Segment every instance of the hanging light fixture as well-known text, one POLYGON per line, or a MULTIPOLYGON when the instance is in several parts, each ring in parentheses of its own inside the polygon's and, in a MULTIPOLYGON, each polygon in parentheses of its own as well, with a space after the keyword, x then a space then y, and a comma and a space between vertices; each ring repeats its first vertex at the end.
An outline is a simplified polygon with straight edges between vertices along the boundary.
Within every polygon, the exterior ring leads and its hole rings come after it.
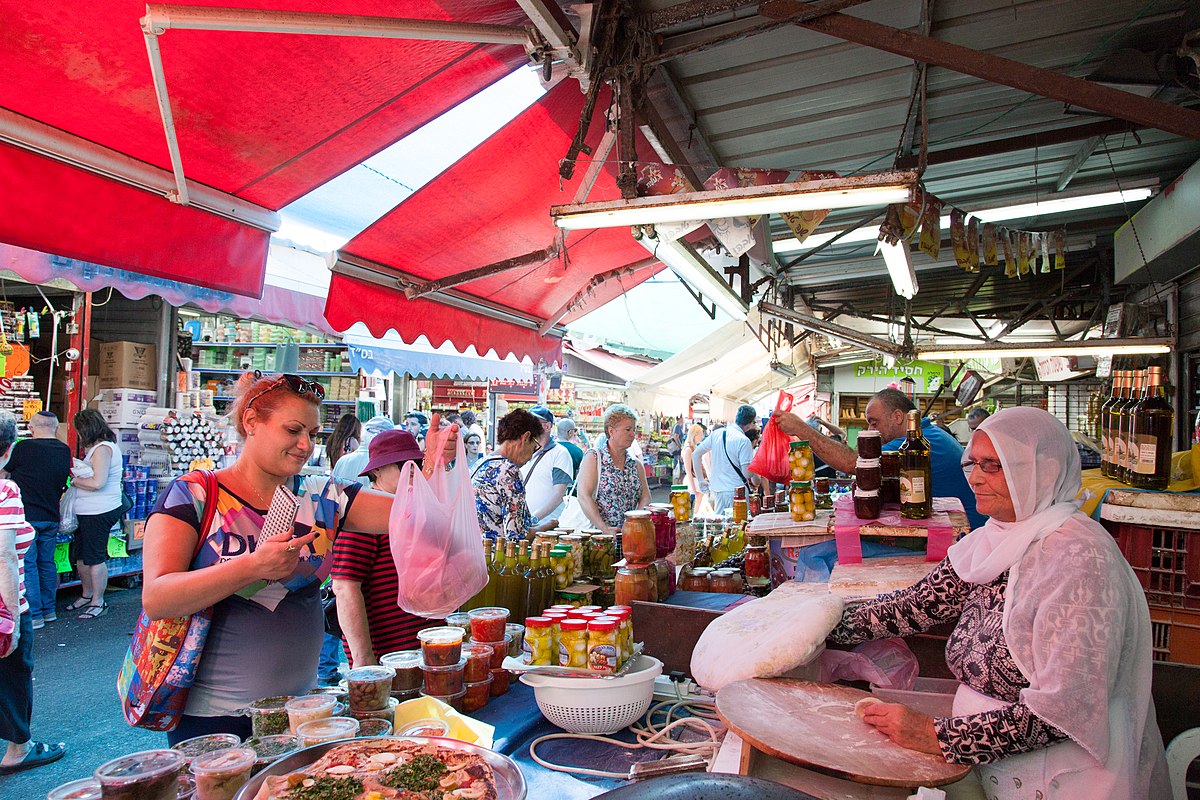
POLYGON ((907 299, 913 298, 919 289, 908 244, 905 240, 897 206, 890 205, 884 223, 879 227, 877 252, 882 254, 894 287, 898 294, 907 299))

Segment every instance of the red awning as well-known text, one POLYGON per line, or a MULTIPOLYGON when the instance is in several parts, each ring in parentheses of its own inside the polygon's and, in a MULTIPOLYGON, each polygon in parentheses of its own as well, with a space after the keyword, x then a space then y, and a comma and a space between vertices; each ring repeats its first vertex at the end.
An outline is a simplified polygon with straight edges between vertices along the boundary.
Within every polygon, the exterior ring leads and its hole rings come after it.
MULTIPOLYGON (((256 33, 171 30, 159 38, 185 175, 191 179, 275 211, 394 142, 518 67, 526 59, 521 46, 256 33)), ((4 76, 3 108, 162 169, 169 169, 169 160, 139 19, 146 13, 145 0, 66 0, 45 4, 0 0, 0 75, 4 76)), ((41 189, 20 201, 40 221, 69 221, 58 234, 46 227, 35 241, 32 232, 17 240, 7 228, 0 233, 6 241, 153 274, 187 265, 169 276, 180 281, 212 276, 243 260, 244 241, 253 237, 265 258, 266 234, 237 230, 231 240, 228 224, 202 211, 183 209, 153 195, 91 192, 75 196, 41 189), (181 253, 147 253, 147 244, 162 252, 181 246, 181 253), (158 238, 166 226, 175 238, 164 242, 158 238), (202 260, 188 259, 206 241, 202 260)), ((386 0, 189 0, 188 4, 506 24, 528 21, 513 0, 412 0, 399 4, 386 0)), ((264 261, 260 260, 254 272, 218 278, 243 292, 261 283, 264 261)), ((83 181, 58 177, 54 162, 22 162, 18 178, 37 174, 30 163, 64 186, 83 181)), ((0 196, 17 193, 8 183, 13 156, 0 165, 0 196)), ((26 220, 17 218, 9 225, 24 228, 26 220)))
MULTIPOLYGON (((563 81, 522 114, 349 243, 340 251, 344 256, 423 280, 435 280, 550 247, 560 235, 549 214, 551 205, 572 202, 588 163, 584 155, 571 181, 560 181, 559 166, 577 129, 584 98, 575 81, 563 81)), ((648 259, 649 253, 633 240, 627 228, 569 232, 566 238, 566 274, 555 284, 543 280, 562 271, 562 256, 460 285, 457 298, 496 304, 537 322, 552 317, 599 274, 648 259)), ((431 300, 409 301, 396 289, 379 287, 368 293, 362 280, 335 273, 326 309, 327 320, 339 330, 362 320, 376 337, 393 328, 406 342, 427 331, 430 316, 458 319, 464 312, 431 300)), ((509 352, 535 359, 552 351, 558 361, 560 341, 538 343, 535 330, 523 329, 534 338, 522 345, 508 329, 519 327, 491 319, 466 327, 448 324, 443 335, 461 350, 473 344, 480 353, 493 348, 503 357, 509 352)), ((573 310, 567 320, 609 300, 653 275, 662 265, 596 287, 586 307, 573 310)), ((603 169, 587 199, 618 198, 614 163, 603 169)), ((601 97, 586 140, 595 149, 603 135, 607 94, 601 97)), ((639 141, 640 157, 654 160, 645 142, 639 141)))

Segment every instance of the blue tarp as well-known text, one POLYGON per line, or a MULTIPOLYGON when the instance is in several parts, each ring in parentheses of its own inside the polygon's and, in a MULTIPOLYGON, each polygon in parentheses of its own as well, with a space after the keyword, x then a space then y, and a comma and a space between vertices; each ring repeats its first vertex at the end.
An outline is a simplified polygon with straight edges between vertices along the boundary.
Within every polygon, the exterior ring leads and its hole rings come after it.
POLYGON ((529 381, 533 380, 533 366, 528 364, 466 356, 423 351, 418 349, 410 350, 374 345, 369 346, 350 344, 348 348, 352 370, 362 370, 368 374, 387 375, 391 373, 411 375, 415 377, 480 381, 495 378, 507 378, 515 380, 529 381))

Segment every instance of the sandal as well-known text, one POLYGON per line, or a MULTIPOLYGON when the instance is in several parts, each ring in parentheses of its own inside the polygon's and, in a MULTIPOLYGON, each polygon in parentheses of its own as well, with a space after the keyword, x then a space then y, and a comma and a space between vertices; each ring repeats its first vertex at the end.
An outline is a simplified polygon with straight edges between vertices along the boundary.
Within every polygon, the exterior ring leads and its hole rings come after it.
POLYGON ((40 742, 31 742, 31 746, 24 759, 16 764, 9 766, 0 765, 0 776, 5 776, 52 763, 62 758, 65 754, 65 743, 47 744, 40 742))
POLYGON ((92 598, 87 596, 81 596, 79 599, 66 606, 66 610, 71 612, 78 611, 90 605, 92 601, 92 598))
POLYGON ((107 611, 107 603, 103 603, 100 605, 88 605, 85 611, 77 616, 77 619, 82 620, 92 620, 104 615, 107 611))

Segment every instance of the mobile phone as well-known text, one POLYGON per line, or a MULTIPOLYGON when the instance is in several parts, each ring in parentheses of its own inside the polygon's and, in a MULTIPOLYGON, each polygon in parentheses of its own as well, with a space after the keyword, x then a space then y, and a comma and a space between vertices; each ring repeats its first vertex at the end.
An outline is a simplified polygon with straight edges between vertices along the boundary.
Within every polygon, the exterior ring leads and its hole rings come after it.
POLYGON ((285 486, 281 485, 275 491, 259 537, 260 542, 283 536, 290 538, 294 529, 294 525, 300 502, 296 495, 285 486))

